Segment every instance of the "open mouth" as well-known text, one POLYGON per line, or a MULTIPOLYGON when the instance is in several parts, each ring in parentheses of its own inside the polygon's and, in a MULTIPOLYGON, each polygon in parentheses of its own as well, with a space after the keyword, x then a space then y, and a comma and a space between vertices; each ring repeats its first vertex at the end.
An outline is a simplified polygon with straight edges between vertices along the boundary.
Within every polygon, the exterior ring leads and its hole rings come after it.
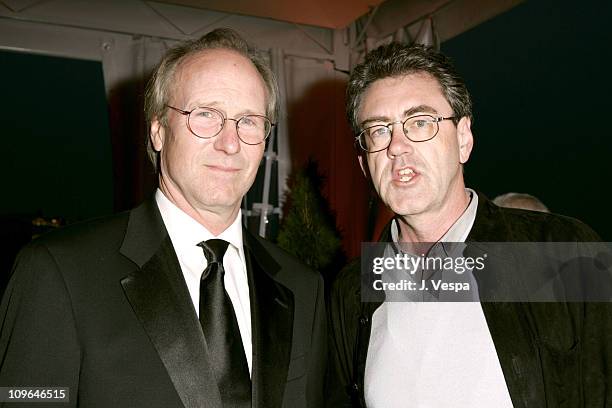
POLYGON ((398 171, 398 180, 401 182, 408 182, 412 180, 416 175, 415 171, 410 168, 405 168, 398 171))

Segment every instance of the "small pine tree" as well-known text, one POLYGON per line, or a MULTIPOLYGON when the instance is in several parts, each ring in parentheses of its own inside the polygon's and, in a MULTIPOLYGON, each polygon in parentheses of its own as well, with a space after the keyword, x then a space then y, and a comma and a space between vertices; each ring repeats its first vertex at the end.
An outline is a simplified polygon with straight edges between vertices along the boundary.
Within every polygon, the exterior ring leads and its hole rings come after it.
POLYGON ((297 171, 289 180, 289 193, 285 208, 285 215, 282 221, 277 240, 279 246, 312 268, 325 274, 325 270, 341 255, 341 244, 340 235, 336 228, 334 217, 321 191, 324 180, 323 176, 319 174, 317 163, 310 158, 305 167, 297 171))

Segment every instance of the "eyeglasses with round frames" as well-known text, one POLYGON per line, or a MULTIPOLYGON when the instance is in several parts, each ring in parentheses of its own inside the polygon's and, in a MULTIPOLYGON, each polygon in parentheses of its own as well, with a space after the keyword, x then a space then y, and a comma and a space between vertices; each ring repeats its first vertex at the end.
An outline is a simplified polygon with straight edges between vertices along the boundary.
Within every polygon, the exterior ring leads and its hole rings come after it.
POLYGON ((265 141, 269 135, 273 125, 269 119, 262 115, 244 115, 237 119, 231 118, 227 118, 223 113, 216 109, 208 107, 198 107, 190 111, 183 110, 169 105, 165 105, 169 108, 187 117, 187 126, 191 133, 200 138, 207 139, 217 136, 221 132, 225 125, 226 121, 230 120, 235 122, 236 130, 239 139, 244 143, 250 145, 256 145, 265 141))
POLYGON ((446 120, 453 120, 457 117, 436 117, 429 115, 417 115, 406 118, 404 121, 397 121, 384 124, 377 124, 363 129, 355 139, 361 149, 368 153, 373 153, 385 150, 389 147, 392 139, 393 125, 401 123, 405 137, 414 142, 425 142, 434 138, 439 133, 439 122, 446 120))

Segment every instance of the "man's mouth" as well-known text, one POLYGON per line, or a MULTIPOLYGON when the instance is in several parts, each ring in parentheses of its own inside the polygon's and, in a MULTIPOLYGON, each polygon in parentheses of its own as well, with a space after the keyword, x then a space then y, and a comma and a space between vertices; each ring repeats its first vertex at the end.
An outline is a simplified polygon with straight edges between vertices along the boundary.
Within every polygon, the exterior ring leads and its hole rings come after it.
POLYGON ((409 182, 416 175, 415 171, 410 168, 403 168, 405 169, 400 169, 398 172, 398 180, 401 182, 409 182))
POLYGON ((234 173, 239 171, 241 169, 237 168, 228 166, 220 165, 208 165, 206 166, 213 170, 228 173, 234 173))

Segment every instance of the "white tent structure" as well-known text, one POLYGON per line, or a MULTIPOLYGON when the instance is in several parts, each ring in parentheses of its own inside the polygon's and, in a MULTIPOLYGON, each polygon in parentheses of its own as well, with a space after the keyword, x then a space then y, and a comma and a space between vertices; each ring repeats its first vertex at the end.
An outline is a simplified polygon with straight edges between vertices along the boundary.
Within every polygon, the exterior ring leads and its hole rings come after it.
POLYGON ((259 202, 249 204, 244 214, 259 216, 260 235, 265 235, 265 226, 268 213, 279 212, 279 204, 270 205, 270 179, 277 178, 279 197, 283 195, 285 182, 291 166, 287 108, 313 84, 326 79, 346 81, 346 75, 367 50, 389 39, 435 43, 447 40, 517 5, 523 0, 314 0, 293 3, 285 0, 164 0, 158 1, 136 0, 0 0, 0 49, 98 61, 102 64, 107 97, 109 101, 121 83, 146 76, 165 50, 177 41, 197 37, 214 28, 227 27, 235 29, 260 48, 269 50, 272 66, 278 77, 281 90, 282 111, 275 135, 276 143, 271 143, 265 157, 263 194, 259 202), (272 171, 273 161, 277 162, 276 171, 272 171))

